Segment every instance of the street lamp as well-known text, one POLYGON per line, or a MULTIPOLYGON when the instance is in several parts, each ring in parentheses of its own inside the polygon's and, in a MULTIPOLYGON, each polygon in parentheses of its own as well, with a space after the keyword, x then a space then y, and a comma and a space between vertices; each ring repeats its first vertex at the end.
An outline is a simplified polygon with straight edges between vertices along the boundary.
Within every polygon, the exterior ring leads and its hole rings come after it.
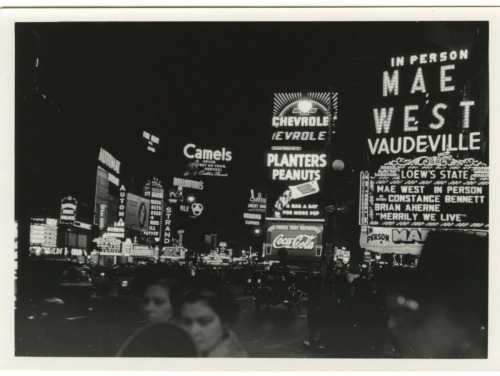
MULTIPOLYGON (((338 208, 338 194, 335 189, 331 198, 332 202, 326 202, 331 204, 323 209, 326 211, 325 220, 325 244, 327 249, 331 247, 331 249, 335 249, 335 242, 337 226, 336 219, 336 212, 338 208)), ((336 173, 343 171, 345 167, 344 161, 339 159, 335 159, 331 164, 332 170, 336 173)), ((334 184, 337 186, 339 184, 339 180, 337 178, 334 184)), ((330 176, 330 174, 327 175, 330 176)))
POLYGON ((345 166, 344 162, 341 160, 338 159, 332 162, 332 169, 335 171, 343 171, 343 170, 345 166))
POLYGON ((194 203, 196 201, 196 197, 192 195, 190 195, 186 197, 186 201, 190 204, 194 203))

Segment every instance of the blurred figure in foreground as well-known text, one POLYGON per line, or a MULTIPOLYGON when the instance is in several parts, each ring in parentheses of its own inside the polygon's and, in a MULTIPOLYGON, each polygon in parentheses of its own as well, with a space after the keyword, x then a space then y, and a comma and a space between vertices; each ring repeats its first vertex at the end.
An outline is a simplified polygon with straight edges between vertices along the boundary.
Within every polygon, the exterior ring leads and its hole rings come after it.
POLYGON ((472 358, 487 358, 488 292, 488 238, 449 231, 450 232, 431 232, 423 249, 415 278, 411 283, 394 290, 388 294, 389 328, 395 339, 392 355, 404 358, 439 358, 443 359, 472 358))
POLYGON ((173 310, 172 303, 177 295, 180 288, 178 280, 156 277, 144 284, 144 290, 141 300, 141 307, 147 324, 138 329, 126 340, 118 351, 117 356, 122 357, 197 357, 198 353, 195 345, 188 334, 182 329, 172 323, 173 319, 173 310))
POLYGON ((237 302, 230 292, 223 288, 207 286, 209 287, 193 287, 188 290, 180 297, 179 302, 175 306, 176 317, 180 325, 189 333, 197 348, 200 356, 205 357, 248 357, 247 353, 241 346, 234 332, 229 329, 229 325, 235 323, 237 319, 239 310, 237 302))
POLYGON ((171 299, 171 293, 173 286, 173 282, 166 279, 160 279, 150 283, 146 288, 142 297, 141 306, 145 317, 148 322, 166 323, 172 321, 173 317, 173 311, 171 299))

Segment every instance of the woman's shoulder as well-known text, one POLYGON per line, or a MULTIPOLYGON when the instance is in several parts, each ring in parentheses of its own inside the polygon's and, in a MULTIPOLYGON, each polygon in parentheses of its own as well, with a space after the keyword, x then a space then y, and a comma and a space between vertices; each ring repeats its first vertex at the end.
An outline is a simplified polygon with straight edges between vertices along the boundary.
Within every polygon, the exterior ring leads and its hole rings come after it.
POLYGON ((241 345, 235 333, 231 331, 228 331, 226 336, 219 344, 219 345, 208 354, 208 357, 248 357, 248 353, 245 350, 241 345))
POLYGON ((194 344, 188 334, 183 330, 175 325, 168 323, 158 323, 154 324, 148 324, 141 327, 132 334, 122 346, 117 355, 121 357, 197 357, 197 352, 194 344))

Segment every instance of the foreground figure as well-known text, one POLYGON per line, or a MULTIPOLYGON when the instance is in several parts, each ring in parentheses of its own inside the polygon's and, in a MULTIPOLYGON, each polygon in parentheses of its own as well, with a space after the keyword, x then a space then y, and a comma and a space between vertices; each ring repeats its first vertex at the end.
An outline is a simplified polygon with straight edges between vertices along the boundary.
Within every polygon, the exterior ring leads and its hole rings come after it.
POLYGON ((404 358, 479 359, 487 357, 488 325, 488 238, 453 232, 435 232, 429 236, 423 250, 414 280, 388 294, 389 328, 395 340, 395 355, 404 358))
POLYGON ((185 292, 181 297, 178 306, 176 306, 176 314, 179 324, 189 333, 197 348, 201 357, 248 357, 247 353, 241 346, 235 334, 229 328, 230 325, 236 322, 238 315, 238 304, 230 292, 222 288, 216 287, 193 287, 185 292))

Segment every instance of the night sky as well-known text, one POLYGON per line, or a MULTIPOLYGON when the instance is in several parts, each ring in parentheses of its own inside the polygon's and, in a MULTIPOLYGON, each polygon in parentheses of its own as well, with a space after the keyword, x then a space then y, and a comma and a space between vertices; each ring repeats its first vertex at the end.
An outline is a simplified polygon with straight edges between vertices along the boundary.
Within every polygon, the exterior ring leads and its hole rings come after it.
POLYGON ((486 24, 446 23, 447 32, 440 32, 435 23, 273 22, 236 23, 232 22, 204 23, 165 23, 28 23, 16 25, 16 107, 15 112, 16 216, 59 217, 60 199, 71 194, 91 209, 94 203, 97 157, 101 146, 122 162, 124 176, 135 179, 132 186, 139 194, 147 171, 154 171, 168 190, 174 176, 181 177, 188 162, 181 152, 185 144, 191 142, 214 149, 225 147, 233 151, 233 160, 229 165, 229 177, 206 178, 206 214, 200 224, 206 234, 214 232, 229 240, 240 237, 244 227, 242 216, 251 188, 265 188, 268 176, 265 161, 272 115, 273 93, 339 91, 339 110, 338 131, 334 138, 333 155, 345 161, 347 169, 359 169, 367 163, 366 132, 372 125, 372 110, 381 91, 381 72, 387 68, 390 57, 422 50, 442 50, 454 48, 473 32, 487 31, 486 24), (148 154, 141 134, 144 129, 161 138, 157 154, 148 154))

